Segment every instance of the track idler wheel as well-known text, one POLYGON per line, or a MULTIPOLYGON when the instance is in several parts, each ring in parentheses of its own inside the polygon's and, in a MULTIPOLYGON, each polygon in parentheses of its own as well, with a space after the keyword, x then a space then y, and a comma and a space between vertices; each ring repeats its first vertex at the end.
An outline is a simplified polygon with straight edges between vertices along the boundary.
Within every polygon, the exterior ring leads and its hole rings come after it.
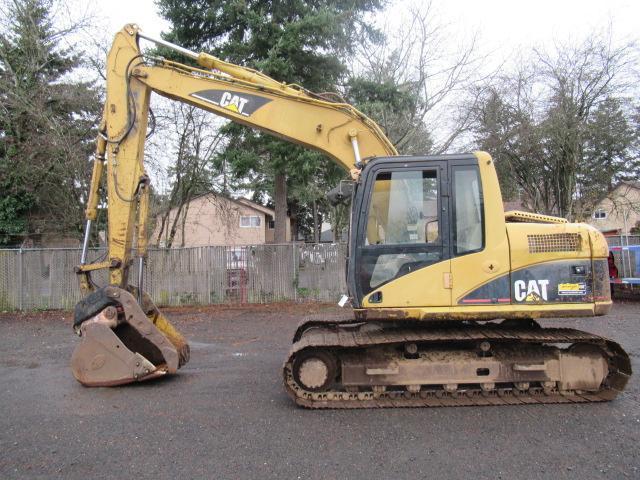
POLYGON ((72 355, 71 366, 74 377, 85 386, 113 386, 146 380, 177 372, 178 368, 189 360, 189 346, 186 341, 159 312, 146 296, 143 300, 144 311, 140 306, 133 295, 127 291, 113 286, 108 286, 93 292, 76 306, 74 328, 82 340, 72 355))
POLYGON ((328 352, 317 350, 304 351, 297 355, 292 365, 293 377, 298 384, 308 391, 317 392, 325 391, 335 382, 337 370, 337 362, 334 356, 328 352))

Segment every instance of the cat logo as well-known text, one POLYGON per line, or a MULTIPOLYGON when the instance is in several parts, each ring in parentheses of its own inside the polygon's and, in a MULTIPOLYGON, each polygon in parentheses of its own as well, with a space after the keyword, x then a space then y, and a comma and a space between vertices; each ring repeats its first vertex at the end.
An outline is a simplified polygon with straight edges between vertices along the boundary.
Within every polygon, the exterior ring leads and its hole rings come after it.
POLYGON ((251 94, 226 90, 211 89, 196 92, 191 94, 191 96, 203 101, 207 102, 234 113, 247 117, 251 115, 260 108, 271 101, 271 99, 251 94))
POLYGON ((527 282, 524 280, 518 280, 514 282, 514 297, 516 301, 521 302, 523 301, 528 302, 539 302, 548 300, 548 296, 547 287, 549 283, 549 280, 544 279, 542 280, 530 280, 527 282))
POLYGON ((248 116, 248 115, 243 113, 243 109, 249 99, 238 96, 240 95, 235 95, 229 92, 224 92, 221 97, 219 104, 220 106, 232 111, 248 116))

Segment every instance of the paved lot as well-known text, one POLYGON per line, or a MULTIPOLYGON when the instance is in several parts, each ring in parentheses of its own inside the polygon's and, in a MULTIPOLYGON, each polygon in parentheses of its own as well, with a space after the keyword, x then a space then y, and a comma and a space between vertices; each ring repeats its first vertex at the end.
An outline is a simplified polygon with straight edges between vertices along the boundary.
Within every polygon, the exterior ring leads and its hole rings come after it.
MULTIPOLYGON (((307 411, 294 407, 281 386, 281 366, 298 319, 319 306, 281 305, 244 308, 218 308, 168 312, 192 343, 192 360, 176 377, 153 383, 113 389, 86 389, 76 383, 66 365, 77 340, 70 329, 70 314, 50 313, 25 316, 0 313, 0 478, 67 478, 74 479, 125 478, 172 479, 176 478, 381 479, 395 478, 554 479, 640 478, 640 386, 636 375, 625 394, 609 404, 346 411, 307 411)), ((605 324, 599 320, 571 320, 564 324, 616 338, 631 354, 635 371, 640 371, 640 304, 617 304, 605 324)))

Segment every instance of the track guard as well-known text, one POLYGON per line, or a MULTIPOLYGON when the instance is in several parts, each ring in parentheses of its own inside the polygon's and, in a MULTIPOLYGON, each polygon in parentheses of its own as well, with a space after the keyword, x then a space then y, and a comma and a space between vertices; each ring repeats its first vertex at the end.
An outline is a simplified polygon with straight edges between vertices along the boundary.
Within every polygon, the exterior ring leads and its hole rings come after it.
POLYGON ((155 307, 147 295, 143 294, 142 309, 134 297, 135 289, 130 288, 131 292, 112 286, 107 286, 92 293, 76 306, 74 318, 74 329, 83 339, 76 348, 71 359, 71 366, 74 377, 85 386, 113 386, 151 379, 174 373, 189 360, 189 346, 184 338, 155 307))

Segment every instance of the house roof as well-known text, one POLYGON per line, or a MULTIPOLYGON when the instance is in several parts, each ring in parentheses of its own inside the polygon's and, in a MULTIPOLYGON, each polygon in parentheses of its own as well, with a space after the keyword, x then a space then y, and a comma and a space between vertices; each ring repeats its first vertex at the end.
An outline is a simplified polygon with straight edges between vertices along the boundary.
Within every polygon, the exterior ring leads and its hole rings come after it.
POLYGON ((268 215, 274 216, 275 212, 273 209, 264 206, 245 198, 242 197, 235 199, 235 201, 242 204, 259 211, 268 215))
MULTIPOLYGON (((224 194, 213 192, 207 192, 193 197, 189 202, 190 203, 201 198, 209 196, 216 197, 220 197, 235 203, 252 209, 264 214, 272 216, 276 215, 274 210, 252 201, 243 197, 235 198, 229 196, 224 194)), ((173 210, 178 207, 174 207, 170 210, 173 210)))
POLYGON ((639 189, 640 189, 640 181, 621 181, 620 183, 616 188, 622 185, 623 184, 625 184, 634 188, 639 189))
POLYGON ((640 181, 632 181, 622 180, 617 183, 613 188, 602 197, 602 199, 604 199, 611 195, 613 192, 623 187, 631 188, 636 189, 640 189, 640 181))
POLYGON ((611 191, 608 192, 599 199, 596 204, 594 208, 598 208, 601 203, 608 198, 611 199, 612 194, 616 191, 622 187, 629 187, 626 191, 630 191, 628 189, 631 188, 638 190, 640 190, 640 181, 628 181, 624 180, 619 182, 613 187, 611 191))

